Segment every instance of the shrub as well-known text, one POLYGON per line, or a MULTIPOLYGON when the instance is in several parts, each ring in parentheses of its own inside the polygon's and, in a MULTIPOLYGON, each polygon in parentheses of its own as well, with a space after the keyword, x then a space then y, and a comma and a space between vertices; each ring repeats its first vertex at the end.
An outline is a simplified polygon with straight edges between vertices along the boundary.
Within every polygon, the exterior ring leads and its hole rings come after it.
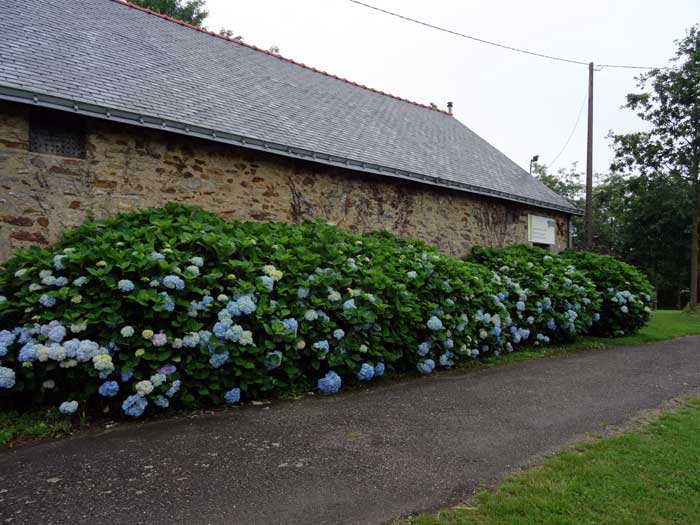
POLYGON ((483 265, 500 275, 501 280, 507 283, 515 283, 518 289, 514 295, 503 291, 498 296, 508 310, 514 312, 518 320, 525 320, 527 325, 537 333, 531 342, 538 344, 570 340, 578 334, 586 333, 598 318, 597 314, 599 295, 592 281, 583 273, 559 257, 540 248, 527 246, 515 246, 504 248, 474 248, 467 259, 483 265))
POLYGON ((573 270, 564 270, 572 281, 571 289, 560 291, 561 271, 548 259, 537 266, 553 267, 542 274, 547 284, 540 284, 535 271, 516 281, 514 258, 503 276, 483 265, 455 260, 418 241, 401 240, 384 232, 358 236, 321 222, 299 225, 228 222, 196 208, 170 204, 161 209, 128 213, 82 225, 51 247, 21 250, 0 268, 0 397, 5 405, 50 404, 68 416, 80 410, 116 410, 133 417, 179 405, 187 407, 237 402, 273 394, 317 389, 323 393, 336 393, 344 382, 366 382, 390 372, 426 373, 487 354, 497 355, 533 341, 537 344, 568 335, 566 320, 579 332, 590 315, 587 305, 576 311, 572 290, 586 289, 579 297, 594 297, 592 285, 573 270), (552 306, 537 305, 546 298, 547 285, 552 289, 552 306), (544 332, 549 318, 556 319, 557 329, 544 332), (567 297, 578 317, 567 317, 567 297))
POLYGON ((595 285, 601 297, 600 314, 601 320, 591 328, 591 334, 609 337, 635 333, 649 321, 652 300, 653 288, 646 276, 636 268, 612 257, 588 252, 565 251, 561 255, 562 259, 585 273, 595 285))

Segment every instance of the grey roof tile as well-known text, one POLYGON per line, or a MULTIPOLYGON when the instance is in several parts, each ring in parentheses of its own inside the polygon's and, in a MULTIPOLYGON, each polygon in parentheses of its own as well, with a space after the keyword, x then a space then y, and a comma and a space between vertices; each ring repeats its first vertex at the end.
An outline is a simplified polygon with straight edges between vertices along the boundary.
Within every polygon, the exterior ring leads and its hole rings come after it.
POLYGON ((234 43, 135 9, 114 0, 4 0, 0 20, 0 84, 182 123, 343 158, 471 186, 477 190, 556 209, 576 210, 566 199, 554 193, 456 119, 444 113, 365 88, 241 44, 234 43))

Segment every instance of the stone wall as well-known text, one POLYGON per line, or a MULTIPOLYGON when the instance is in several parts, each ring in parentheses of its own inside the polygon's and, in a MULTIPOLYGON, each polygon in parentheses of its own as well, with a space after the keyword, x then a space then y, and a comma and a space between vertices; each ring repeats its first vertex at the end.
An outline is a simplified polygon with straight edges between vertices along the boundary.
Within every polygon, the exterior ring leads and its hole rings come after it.
POLYGON ((476 195, 301 161, 165 132, 94 119, 87 119, 86 159, 80 160, 29 152, 29 106, 0 101, 0 261, 9 258, 17 247, 32 244, 45 245, 57 240, 63 229, 79 225, 89 211, 97 218, 127 210, 159 206, 169 201, 199 205, 224 217, 244 220, 301 222, 306 219, 319 218, 356 232, 385 229, 401 236, 419 238, 455 256, 462 256, 474 245, 499 246, 527 242, 527 212, 555 217, 557 224, 557 250, 565 248, 567 240, 567 216, 476 195))

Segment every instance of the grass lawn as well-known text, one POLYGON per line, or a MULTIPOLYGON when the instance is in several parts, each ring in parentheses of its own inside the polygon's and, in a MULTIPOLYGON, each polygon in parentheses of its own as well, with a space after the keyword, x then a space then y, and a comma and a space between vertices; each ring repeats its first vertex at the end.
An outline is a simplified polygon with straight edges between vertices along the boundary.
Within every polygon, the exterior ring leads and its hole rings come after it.
MULTIPOLYGON (((615 345, 634 344, 663 340, 687 335, 700 334, 700 315, 677 311, 659 310, 652 314, 651 322, 636 335, 614 339, 583 337, 572 344, 554 347, 549 347, 520 351, 509 354, 466 363, 466 368, 486 366, 492 366, 529 359, 563 355, 579 351, 601 349, 615 345)), ((30 440, 43 439, 64 436, 79 428, 72 427, 67 419, 61 418, 55 410, 48 412, 44 410, 22 414, 11 412, 0 412, 0 445, 12 445, 30 440)))
POLYGON ((628 524, 683 524, 700 523, 700 400, 691 400, 684 408, 668 412, 639 430, 577 446, 548 459, 542 466, 508 477, 496 492, 483 492, 467 505, 429 515, 412 518, 407 523, 414 525, 476 524, 480 525, 605 524, 615 525, 628 524))

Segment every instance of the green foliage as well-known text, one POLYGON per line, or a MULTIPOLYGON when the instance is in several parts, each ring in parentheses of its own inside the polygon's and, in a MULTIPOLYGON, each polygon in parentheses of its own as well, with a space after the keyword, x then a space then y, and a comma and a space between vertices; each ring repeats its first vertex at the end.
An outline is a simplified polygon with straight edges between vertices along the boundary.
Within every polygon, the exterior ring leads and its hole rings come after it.
MULTIPOLYGON (((319 380, 330 372, 349 382, 393 371, 430 373, 434 367, 449 367, 461 361, 513 351, 523 344, 541 345, 587 331, 597 301, 593 284, 573 268, 563 267, 557 258, 536 249, 516 248, 507 253, 508 268, 492 268, 447 257, 421 242, 399 239, 385 232, 358 236, 321 222, 299 225, 228 222, 197 208, 170 204, 161 209, 128 213, 82 225, 51 247, 21 250, 0 268, 0 327, 0 389, 0 402, 17 406, 79 401, 83 409, 122 410, 131 415, 175 405, 187 407, 237 401, 239 393, 248 399, 315 388, 332 392, 319 380)), ((67 403, 61 410, 73 414, 76 405, 67 403)))
POLYGON ((592 326, 590 331, 591 335, 610 336, 619 336, 635 333, 648 322, 651 311, 650 306, 653 289, 647 278, 636 268, 612 257, 587 252, 573 251, 567 251, 560 255, 562 259, 587 275, 594 284, 601 299, 600 308, 600 320, 592 326))
POLYGON ((201 26, 208 13, 204 8, 205 0, 132 0, 132 3, 150 10, 187 23, 196 26, 201 26))
POLYGON ((573 203, 583 206, 583 197, 584 187, 582 182, 583 178, 582 173, 578 172, 576 162, 569 168, 561 168, 555 173, 549 173, 546 165, 535 163, 533 166, 533 175, 545 185, 560 195, 566 198, 573 203))
POLYGON ((647 123, 647 129, 640 132, 612 135, 615 158, 612 169, 618 172, 636 172, 645 177, 669 176, 675 178, 685 186, 687 198, 681 200, 678 205, 689 204, 690 250, 690 296, 691 308, 698 308, 698 252, 700 220, 700 25, 691 27, 683 39, 677 41, 678 47, 676 55, 672 60, 673 67, 662 69, 654 69, 638 77, 641 93, 628 94, 626 107, 636 112, 637 116, 647 123))
POLYGON ((71 425, 69 421, 61 418, 56 412, 43 410, 42 412, 20 413, 15 411, 0 411, 0 445, 6 445, 11 444, 17 440, 47 439, 65 436, 70 434, 71 430, 71 425))

